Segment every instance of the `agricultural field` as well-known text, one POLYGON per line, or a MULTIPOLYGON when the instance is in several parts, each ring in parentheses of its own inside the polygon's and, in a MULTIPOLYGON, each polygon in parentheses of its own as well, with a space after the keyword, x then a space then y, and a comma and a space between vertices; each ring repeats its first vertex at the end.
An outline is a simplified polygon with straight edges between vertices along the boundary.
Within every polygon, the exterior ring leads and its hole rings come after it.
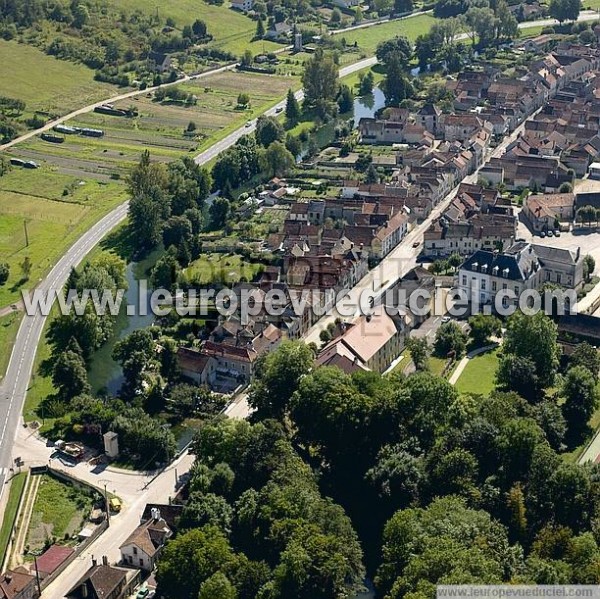
POLYGON ((34 504, 26 542, 31 552, 44 547, 48 539, 55 538, 59 541, 75 536, 80 530, 91 510, 93 503, 92 492, 88 489, 63 482, 52 476, 44 474, 41 478, 34 504))
POLYGON ((86 180, 58 172, 55 168, 47 167, 32 170, 15 167, 0 180, 0 255, 10 266, 10 275, 7 283, 0 288, 0 307, 4 307, 20 299, 20 289, 27 287, 32 287, 49 271, 56 261, 74 241, 104 215, 126 199, 125 187, 121 184, 86 180), (27 281, 21 265, 27 256, 31 262, 31 270, 27 281))
POLYGON ((428 14, 423 14, 418 16, 400 20, 397 20, 338 34, 346 40, 347 45, 352 45, 356 43, 363 52, 370 55, 374 54, 377 45, 381 42, 397 36, 406 36, 409 40, 414 41, 418 36, 428 32, 435 19, 428 14))
POLYGON ((89 127, 103 130, 106 134, 100 138, 66 135, 64 143, 51 143, 38 138, 31 139, 15 148, 14 156, 52 164, 61 172, 75 176, 92 177, 104 182, 124 175, 131 166, 137 162, 142 151, 148 149, 154 158, 168 162, 187 154, 201 152, 232 131, 261 114, 268 108, 283 98, 290 87, 299 87, 299 68, 298 75, 282 76, 230 71, 222 72, 198 81, 189 82, 178 86, 179 91, 197 96, 196 106, 166 99, 158 103, 151 94, 115 104, 116 108, 136 107, 139 116, 132 118, 112 116, 89 112, 67 123, 72 126, 89 127), (248 90, 251 101, 249 109, 238 109, 237 98, 241 90, 248 90), (185 134, 191 121, 196 128, 191 134, 185 134))
POLYGON ((47 55, 35 47, 13 41, 0 40, 0 95, 22 100, 26 102, 26 115, 37 111, 54 116, 65 114, 72 110, 118 93, 118 88, 112 85, 95 81, 93 71, 83 65, 57 59, 47 55))

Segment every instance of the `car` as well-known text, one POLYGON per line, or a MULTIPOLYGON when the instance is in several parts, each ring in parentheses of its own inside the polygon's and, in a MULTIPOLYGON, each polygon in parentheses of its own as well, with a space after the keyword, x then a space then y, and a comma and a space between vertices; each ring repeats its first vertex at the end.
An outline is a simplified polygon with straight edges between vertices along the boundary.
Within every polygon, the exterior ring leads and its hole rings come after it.
POLYGON ((553 231, 552 230, 548 230, 547 235, 549 237, 553 237, 554 235, 553 231))
POLYGON ((147 599, 147 596, 148 598, 150 592, 148 588, 144 587, 144 588, 139 589, 136 595, 136 599, 147 599))
POLYGON ((412 247, 415 248, 419 247, 420 243, 420 241, 415 241, 414 243, 413 241, 412 247))
POLYGON ((561 235, 561 234, 560 230, 557 229, 554 233, 554 234, 556 237, 560 237, 561 235))
POLYGON ((283 112, 283 107, 279 106, 280 107, 277 107, 275 111, 276 113, 277 114, 281 114, 279 113, 283 112))
POLYGON ((246 128, 248 128, 252 126, 252 122, 251 121, 247 121, 245 125, 246 128))
POLYGON ((441 320, 442 323, 446 323, 450 322, 451 318, 450 316, 443 316, 441 320))
POLYGON ((544 238, 546 237, 546 233, 543 231, 540 232, 540 237, 544 238))
POLYGON ((121 511, 122 507, 122 504, 119 498, 115 497, 111 497, 109 501, 109 504, 110 510, 117 513, 121 511))

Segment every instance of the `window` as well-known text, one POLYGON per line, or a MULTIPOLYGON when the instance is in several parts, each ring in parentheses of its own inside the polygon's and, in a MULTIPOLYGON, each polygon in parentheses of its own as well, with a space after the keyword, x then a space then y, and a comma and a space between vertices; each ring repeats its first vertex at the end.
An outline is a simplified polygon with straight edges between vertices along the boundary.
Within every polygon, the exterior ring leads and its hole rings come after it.
POLYGON ((462 285, 465 286, 467 285, 467 279, 466 275, 463 275, 462 278, 462 285))
POLYGON ((519 294, 520 289, 518 285, 515 285, 514 288, 515 294, 519 294))
POLYGON ((133 547, 133 554, 136 555, 138 554, 138 551, 136 547, 133 547))
POLYGON ((505 283, 503 283, 502 288, 504 290, 508 289, 507 288, 507 284, 505 283))
POLYGON ((139 561, 139 565, 142 566, 144 565, 144 561, 143 558, 140 558, 139 561))
POLYGON ((496 281, 492 281, 492 291, 497 291, 497 283, 496 281))
POLYGON ((486 290, 486 280, 482 280, 481 283, 481 288, 482 290, 486 290))
POLYGON ((561 274, 559 273, 557 273, 556 280, 556 281, 559 285, 561 282, 561 274))

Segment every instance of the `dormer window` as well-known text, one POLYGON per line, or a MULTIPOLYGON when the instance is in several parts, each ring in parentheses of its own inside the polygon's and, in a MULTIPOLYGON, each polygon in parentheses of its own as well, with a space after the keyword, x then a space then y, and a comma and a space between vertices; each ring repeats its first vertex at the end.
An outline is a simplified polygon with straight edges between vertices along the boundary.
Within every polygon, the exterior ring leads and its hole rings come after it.
POLYGON ((509 270, 510 269, 507 268, 503 269, 503 277, 506 278, 507 278, 509 274, 509 270))
POLYGON ((492 274, 495 276, 499 275, 498 274, 499 268, 498 266, 494 266, 492 270, 492 274))
POLYGON ((472 269, 473 271, 477 271, 478 267, 478 262, 474 262, 472 265, 472 269))
POLYGON ((487 264, 483 264, 481 267, 481 272, 483 273, 487 273, 488 266, 487 264))

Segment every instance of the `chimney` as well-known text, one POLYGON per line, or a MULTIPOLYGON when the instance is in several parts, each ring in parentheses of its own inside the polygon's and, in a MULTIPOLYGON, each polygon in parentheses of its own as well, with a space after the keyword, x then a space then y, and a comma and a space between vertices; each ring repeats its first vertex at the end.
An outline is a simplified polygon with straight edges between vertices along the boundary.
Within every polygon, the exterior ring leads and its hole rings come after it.
POLYGON ((105 554, 102 558, 102 561, 103 565, 107 566, 108 564, 108 559, 106 555, 105 554))
POLYGON ((92 565, 93 567, 97 566, 97 561, 92 554, 92 565))

